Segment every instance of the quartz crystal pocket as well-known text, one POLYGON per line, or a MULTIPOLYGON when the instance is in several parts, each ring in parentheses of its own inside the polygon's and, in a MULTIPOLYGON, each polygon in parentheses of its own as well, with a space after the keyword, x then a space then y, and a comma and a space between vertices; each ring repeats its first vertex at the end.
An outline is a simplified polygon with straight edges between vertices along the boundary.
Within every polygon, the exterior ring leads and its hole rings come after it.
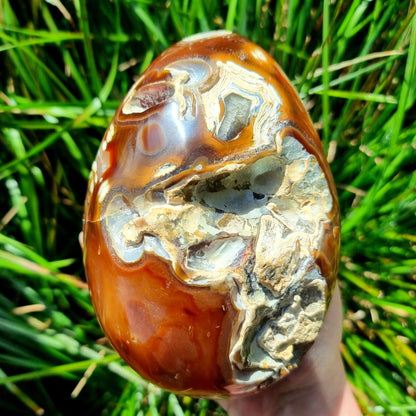
POLYGON ((110 342, 125 361, 146 379, 168 390, 189 395, 215 397, 252 392, 280 379, 296 367, 317 336, 325 316, 337 275, 339 248, 339 211, 334 184, 319 138, 297 94, 275 61, 262 49, 241 36, 227 32, 210 32, 187 38, 167 50, 151 64, 132 87, 118 109, 104 136, 91 172, 86 199, 83 229, 84 261, 93 304, 100 323, 110 342))

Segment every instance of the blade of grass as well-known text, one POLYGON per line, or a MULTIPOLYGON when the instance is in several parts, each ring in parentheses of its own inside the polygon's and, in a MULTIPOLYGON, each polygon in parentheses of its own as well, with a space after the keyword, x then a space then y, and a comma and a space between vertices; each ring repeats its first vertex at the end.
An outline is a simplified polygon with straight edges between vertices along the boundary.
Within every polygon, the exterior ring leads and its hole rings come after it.
POLYGON ((330 135, 330 96, 329 85, 330 81, 329 62, 329 44, 330 40, 329 36, 330 8, 330 4, 329 0, 324 0, 323 5, 323 15, 322 36, 323 40, 322 53, 322 83, 323 87, 322 96, 322 110, 323 132, 323 145, 325 150, 327 150, 329 145, 330 135))
MULTIPOLYGON (((14 395, 27 407, 36 415, 42 416, 45 413, 43 408, 41 407, 33 400, 19 388, 13 383, 5 383, 5 387, 14 395)), ((0 367, 0 380, 8 377, 0 367)))
POLYGON ((92 44, 91 36, 88 19, 88 14, 85 0, 74 0, 74 3, 81 30, 83 34, 83 38, 84 50, 85 55, 87 64, 88 72, 92 85, 92 90, 95 96, 98 96, 99 92, 102 87, 96 66, 92 44))
POLYGON ((134 12, 145 26, 150 34, 153 41, 159 42, 163 48, 168 48, 168 42, 166 38, 160 28, 156 25, 155 21, 151 18, 149 12, 143 7, 138 4, 132 4, 131 6, 134 12))
POLYGON ((6 385, 4 384, 14 383, 47 377, 56 376, 58 375, 63 376, 74 372, 85 371, 92 363, 99 366, 108 364, 114 361, 121 360, 118 354, 111 354, 98 359, 94 359, 75 362, 47 368, 48 369, 34 371, 17 375, 4 377, 0 377, 0 385, 6 385))
MULTIPOLYGON (((391 139, 393 144, 397 143, 401 132, 406 110, 413 106, 416 100, 416 42, 414 41, 409 43, 408 57, 406 61, 406 67, 404 73, 404 78, 401 84, 398 106, 396 114, 391 124, 392 131, 391 132, 391 139)), ((409 39, 416 39, 416 18, 414 18, 410 28, 409 39)))
POLYGON ((234 31, 235 20, 237 13, 237 6, 238 4, 237 0, 230 0, 229 3, 226 20, 225 25, 225 29, 230 31, 234 31))

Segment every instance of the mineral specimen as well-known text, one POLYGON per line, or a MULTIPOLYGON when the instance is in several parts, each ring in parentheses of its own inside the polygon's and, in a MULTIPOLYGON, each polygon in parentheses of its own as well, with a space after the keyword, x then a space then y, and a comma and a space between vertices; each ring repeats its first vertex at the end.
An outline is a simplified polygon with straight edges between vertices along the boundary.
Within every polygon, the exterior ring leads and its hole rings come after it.
POLYGON ((83 230, 84 261, 94 307, 105 334, 124 360, 145 378, 166 389, 187 395, 215 397, 251 392, 281 378, 297 365, 318 334, 328 306, 337 273, 339 249, 339 211, 334 183, 318 136, 299 97, 275 61, 262 49, 241 36, 221 31, 192 36, 171 47, 153 62, 132 87, 118 109, 105 135, 92 168, 86 200, 83 230))

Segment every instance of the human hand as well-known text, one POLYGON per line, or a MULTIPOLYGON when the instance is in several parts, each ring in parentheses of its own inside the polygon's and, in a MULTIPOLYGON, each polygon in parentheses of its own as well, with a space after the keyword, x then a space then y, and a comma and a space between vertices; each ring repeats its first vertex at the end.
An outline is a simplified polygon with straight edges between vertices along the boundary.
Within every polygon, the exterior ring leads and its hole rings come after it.
POLYGON ((340 293, 337 285, 324 323, 318 337, 313 345, 303 358, 298 367, 280 381, 256 394, 248 396, 236 396, 217 401, 227 412, 230 416, 283 416, 287 415, 294 416, 358 416, 362 414, 347 382, 339 348, 342 335, 342 307, 340 293))

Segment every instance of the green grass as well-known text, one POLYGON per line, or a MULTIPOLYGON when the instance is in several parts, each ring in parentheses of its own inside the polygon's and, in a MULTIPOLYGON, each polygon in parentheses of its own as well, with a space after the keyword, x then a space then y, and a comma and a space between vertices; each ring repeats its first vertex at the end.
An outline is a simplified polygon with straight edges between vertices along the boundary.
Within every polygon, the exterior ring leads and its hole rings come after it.
POLYGON ((230 1, 66 0, 0 0, 0 413, 7 415, 130 415, 202 415, 223 414, 212 401, 177 397, 148 384, 127 367, 104 341, 89 299, 78 240, 88 173, 104 131, 118 105, 135 78, 169 45, 194 32, 227 28, 256 41, 276 58, 301 94, 326 148, 338 189, 343 221, 340 279, 345 307, 344 335, 342 351, 350 381, 366 415, 416 415, 416 13, 413 1, 282 1, 252 0, 230 1))

